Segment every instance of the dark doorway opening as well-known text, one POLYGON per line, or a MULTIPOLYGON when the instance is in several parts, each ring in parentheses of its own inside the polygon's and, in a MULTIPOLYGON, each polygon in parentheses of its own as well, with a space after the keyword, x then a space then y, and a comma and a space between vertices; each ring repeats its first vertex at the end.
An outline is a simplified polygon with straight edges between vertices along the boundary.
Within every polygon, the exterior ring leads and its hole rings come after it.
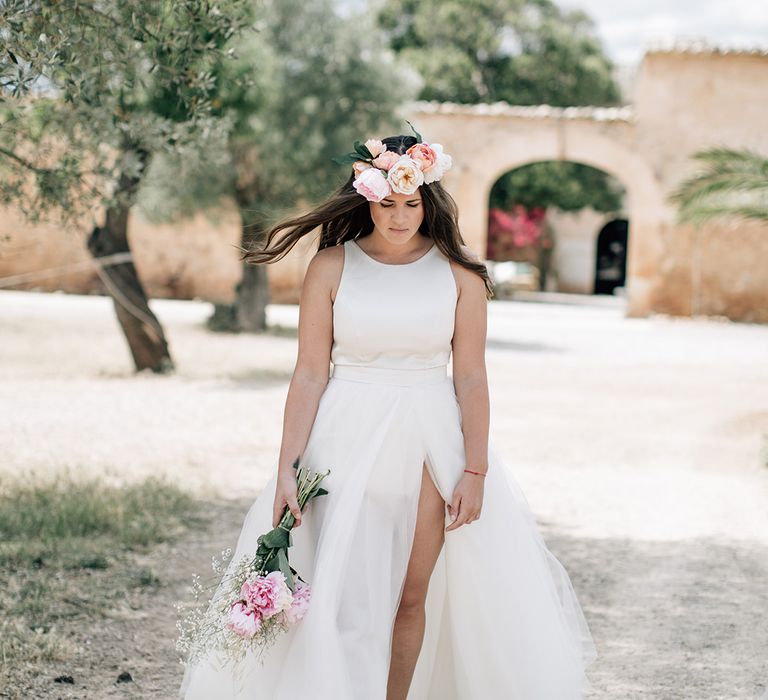
POLYGON ((613 294, 616 288, 625 286, 628 233, 628 221, 624 219, 616 219, 609 222, 601 229, 597 240, 594 294, 613 294))

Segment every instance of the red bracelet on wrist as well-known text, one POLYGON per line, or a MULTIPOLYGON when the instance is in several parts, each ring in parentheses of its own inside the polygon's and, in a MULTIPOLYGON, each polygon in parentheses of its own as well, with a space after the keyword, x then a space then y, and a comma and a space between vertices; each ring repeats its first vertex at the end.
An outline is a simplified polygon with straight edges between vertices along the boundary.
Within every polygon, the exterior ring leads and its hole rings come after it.
POLYGON ((486 473, 474 471, 469 469, 464 469, 464 473, 465 472, 473 474, 478 475, 485 477, 486 475, 486 473))

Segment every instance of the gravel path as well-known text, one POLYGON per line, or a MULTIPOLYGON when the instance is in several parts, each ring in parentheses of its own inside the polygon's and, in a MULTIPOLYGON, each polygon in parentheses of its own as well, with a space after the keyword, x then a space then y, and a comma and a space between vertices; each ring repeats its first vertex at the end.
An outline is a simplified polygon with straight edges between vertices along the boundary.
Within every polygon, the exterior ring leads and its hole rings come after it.
MULTIPOLYGON (((601 303, 579 305, 497 302, 491 303, 487 357, 492 401, 491 439, 514 470, 552 550, 568 569, 593 631, 600 655, 590 673, 594 699, 666 698, 700 700, 763 697, 768 680, 768 327, 715 320, 666 318, 626 319, 619 304, 601 303)), ((211 555, 234 540, 247 504, 269 479, 278 452, 285 394, 295 358, 296 307, 270 306, 269 319, 286 330, 260 337, 209 334, 202 325, 211 306, 200 302, 156 301, 151 304, 166 327, 178 372, 172 377, 134 376, 127 349, 107 298, 0 291, 0 471, 49 473, 64 468, 123 481, 161 472, 203 495, 231 499, 220 522, 207 536, 186 542, 187 549, 161 555, 177 557, 156 600, 149 601, 150 620, 114 622, 126 648, 111 647, 133 670, 134 677, 155 679, 150 683, 71 697, 172 697, 179 677, 169 599, 211 555)), ((49 697, 70 697, 61 687, 49 697)))

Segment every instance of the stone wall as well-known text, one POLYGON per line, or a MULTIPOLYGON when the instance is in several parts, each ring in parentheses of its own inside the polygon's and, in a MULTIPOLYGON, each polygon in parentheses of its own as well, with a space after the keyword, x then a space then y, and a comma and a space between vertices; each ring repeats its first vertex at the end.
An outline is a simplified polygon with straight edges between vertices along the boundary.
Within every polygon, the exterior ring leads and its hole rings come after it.
MULTIPOLYGON (((768 131, 764 128, 768 102, 768 54, 758 51, 727 51, 676 46, 649 51, 640 66, 629 106, 616 109, 584 108, 517 107, 503 104, 474 106, 419 103, 406 108, 404 116, 412 120, 429 141, 442 142, 455 165, 443 181, 459 203, 462 232, 468 244, 482 255, 486 248, 488 195, 495 180, 506 171, 535 161, 561 159, 585 163, 617 177, 626 188, 629 229, 627 283, 628 315, 642 316, 652 312, 723 315, 738 320, 768 323, 768 227, 734 221, 711 224, 699 230, 679 225, 667 195, 696 167, 689 157, 695 150, 714 145, 754 148, 768 154, 768 131)), ((203 215, 168 226, 153 226, 132 215, 129 232, 139 271, 151 296, 231 301, 241 271, 238 259, 239 223, 234 206, 224 205, 213 221, 203 215)), ((33 226, 20 220, 14 212, 0 210, 0 277, 88 262, 83 232, 67 231, 55 224, 33 226)), ((289 303, 298 301, 303 273, 317 245, 315 239, 302 243, 283 260, 268 267, 272 300, 289 303)), ((93 269, 63 273, 16 287, 78 292, 101 291, 93 269)), ((580 266, 567 258, 566 244, 558 254, 563 271, 580 266)), ((569 287, 588 293, 583 275, 569 287)), ((584 245, 574 255, 584 257, 584 245)))
MULTIPOLYGON (((241 277, 241 264, 239 260, 240 226, 239 215, 233 203, 225 201, 220 209, 171 224, 151 224, 135 213, 130 216, 128 235, 137 270, 150 298, 202 299, 216 303, 228 303, 234 300, 236 286, 241 277)), ((31 273, 44 273, 31 281, 15 284, 10 288, 85 294, 105 292, 85 247, 90 222, 84 222, 80 228, 73 225, 66 228, 57 223, 30 224, 10 210, 0 209, 0 278, 31 273), (63 268, 53 274, 45 273, 63 268)), ((317 248, 317 236, 310 235, 282 260, 268 266, 271 299, 276 303, 298 303, 301 285, 307 265, 317 248)))
MULTIPOLYGON (((768 108, 768 56, 761 52, 730 52, 690 47, 687 51, 670 47, 645 54, 633 95, 636 124, 637 149, 650 163, 664 191, 669 192, 696 169, 689 156, 697 150, 713 146, 748 147, 768 155, 768 131, 765 127, 768 108)), ((742 321, 768 322, 768 236, 768 226, 731 220, 708 224, 697 231, 672 221, 663 228, 652 303, 652 310, 676 314, 722 315, 742 321)))
MULTIPOLYGON (((208 217, 200 213, 193 218, 166 225, 149 224, 136 214, 131 214, 128 233, 136 267, 150 297, 165 298, 200 298, 216 302, 230 301, 241 272, 235 247, 240 239, 238 216, 234 207, 223 207, 208 217)), ((9 210, 0 210, 0 277, 45 271, 54 268, 75 266, 75 270, 63 270, 54 276, 44 276, 19 284, 16 288, 48 291, 61 290, 74 293, 102 293, 103 288, 85 246, 91 222, 65 227, 56 223, 30 224, 9 210)))

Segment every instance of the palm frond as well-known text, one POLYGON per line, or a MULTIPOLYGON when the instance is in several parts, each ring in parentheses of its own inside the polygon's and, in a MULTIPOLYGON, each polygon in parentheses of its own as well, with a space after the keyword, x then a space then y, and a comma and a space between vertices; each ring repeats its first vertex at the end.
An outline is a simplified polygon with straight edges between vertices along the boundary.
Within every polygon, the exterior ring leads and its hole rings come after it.
POLYGON ((716 147, 696 152, 693 157, 704 165, 704 169, 682 182, 668 198, 679 206, 679 221, 700 224, 718 217, 735 217, 765 222, 768 218, 768 157, 748 149, 735 149, 716 147))
POLYGON ((705 223, 716 218, 739 218, 768 223, 768 206, 713 206, 701 206, 685 212, 685 217, 681 217, 682 221, 698 225, 705 223))

